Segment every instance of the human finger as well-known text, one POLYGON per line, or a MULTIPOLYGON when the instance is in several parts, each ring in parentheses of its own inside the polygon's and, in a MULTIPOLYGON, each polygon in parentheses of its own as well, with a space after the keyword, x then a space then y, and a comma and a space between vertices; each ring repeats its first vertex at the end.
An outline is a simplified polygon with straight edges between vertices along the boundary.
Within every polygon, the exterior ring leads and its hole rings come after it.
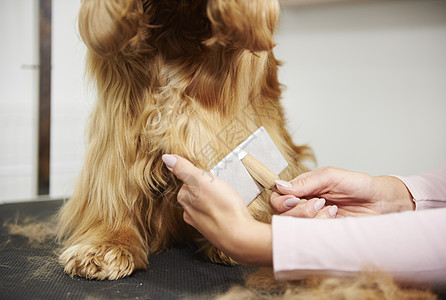
POLYGON ((335 205, 330 205, 332 206, 327 206, 322 209, 318 212, 317 213, 314 218, 319 219, 331 219, 336 218, 338 210, 338 207, 335 205))
POLYGON ((184 209, 185 207, 185 209, 190 206, 193 205, 194 201, 199 197, 192 191, 196 190, 193 188, 191 189, 187 184, 183 184, 177 195, 177 200, 184 209))
POLYGON ((289 182, 281 180, 276 180, 276 185, 279 191, 283 194, 292 195, 299 198, 304 197, 317 196, 321 196, 328 191, 329 191, 332 184, 340 178, 339 169, 334 167, 324 167, 319 169, 302 174, 297 177, 289 182))
POLYGON ((194 165, 188 160, 180 156, 171 154, 165 154, 161 157, 166 166, 170 171, 174 173, 177 178, 187 184, 191 185, 191 184, 195 185, 197 182, 197 180, 205 171, 199 168, 194 165))
POLYGON ((186 210, 184 210, 183 213, 183 218, 184 220, 187 224, 192 226, 195 227, 193 221, 193 217, 192 219, 188 211, 186 210))
POLYGON ((277 212, 282 213, 291 209, 295 207, 300 201, 300 199, 295 197, 291 195, 281 195, 275 192, 272 192, 269 201, 270 204, 277 212))
POLYGON ((325 199, 321 198, 314 198, 310 199, 304 203, 299 204, 295 207, 281 214, 283 215, 296 217, 303 218, 314 218, 319 211, 324 207, 326 202, 325 199))

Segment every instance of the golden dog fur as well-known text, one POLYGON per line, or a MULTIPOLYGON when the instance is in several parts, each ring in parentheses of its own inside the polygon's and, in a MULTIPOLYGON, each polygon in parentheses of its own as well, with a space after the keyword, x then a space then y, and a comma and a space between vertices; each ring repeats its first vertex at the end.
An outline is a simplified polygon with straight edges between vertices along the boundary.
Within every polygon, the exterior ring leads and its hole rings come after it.
MULTIPOLYGON (((273 54, 273 34, 278 21, 279 6, 276 0, 83 0, 79 15, 80 34, 88 48, 87 61, 87 72, 97 91, 97 103, 90 118, 88 146, 85 163, 73 195, 59 213, 58 236, 64 246, 60 259, 67 273, 93 279, 116 279, 148 266, 148 255, 167 249, 176 243, 187 245, 200 251, 213 262, 232 263, 231 259, 213 247, 195 230, 184 222, 182 208, 177 203, 176 196, 181 184, 163 164, 161 158, 163 153, 174 153, 184 156, 203 169, 209 169, 260 126, 264 126, 290 165, 281 175, 281 179, 290 180, 305 170, 301 161, 312 157, 311 151, 305 146, 295 146, 285 128, 285 120, 280 101, 281 91, 277 76, 278 63, 273 54)), ((294 286, 285 285, 282 299, 320 295, 346 299, 362 297, 369 299, 388 299, 406 297, 433 299, 433 294, 400 290, 388 278, 372 280, 361 276, 355 281, 336 279, 302 282, 294 286)), ((249 207, 250 213, 259 221, 270 222, 273 211, 268 203, 268 194, 264 191, 249 207)), ((270 270, 266 276, 256 274, 248 279, 247 284, 257 290, 274 291, 282 285, 274 282, 270 270)), ((242 297, 255 299, 264 294, 249 290, 231 290, 224 298, 242 297)))
MULTIPOLYGON (((68 274, 100 279, 115 279, 131 274, 133 270, 147 268, 148 255, 168 248, 177 242, 199 249, 214 262, 232 263, 230 259, 214 248, 192 228, 184 223, 181 208, 177 203, 176 194, 181 184, 163 165, 161 157, 165 153, 174 153, 184 156, 202 168, 209 169, 260 126, 264 126, 290 165, 281 175, 283 179, 291 179, 303 171, 301 160, 310 156, 308 148, 295 146, 285 128, 283 110, 279 102, 281 91, 277 76, 278 63, 273 54, 273 33, 278 20, 279 6, 276 0, 247 1, 243 0, 124 0, 83 0, 79 15, 80 34, 88 48, 87 71, 96 88, 98 99, 90 120, 88 146, 85 163, 73 195, 60 212, 58 230, 65 249, 60 257, 68 274)), ((248 209, 260 221, 270 222, 272 211, 267 201, 268 196, 264 192, 248 209)))

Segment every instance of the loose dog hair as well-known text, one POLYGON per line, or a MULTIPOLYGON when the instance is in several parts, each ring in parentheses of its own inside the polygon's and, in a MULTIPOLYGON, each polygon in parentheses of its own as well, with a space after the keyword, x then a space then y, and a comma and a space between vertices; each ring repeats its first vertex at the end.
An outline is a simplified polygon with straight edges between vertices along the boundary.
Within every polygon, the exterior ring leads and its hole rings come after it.
MULTIPOLYGON (((216 249, 195 230, 184 222, 182 208, 177 203, 176 196, 181 184, 162 162, 161 157, 163 153, 174 153, 185 157, 201 168, 208 170, 260 126, 264 126, 290 165, 281 174, 282 179, 289 180, 306 170, 302 160, 313 158, 309 147, 294 145, 285 127, 285 116, 280 104, 281 90, 277 74, 279 63, 275 58, 272 50, 274 46, 273 34, 278 22, 279 10, 278 0, 272 0, 83 0, 79 14, 79 26, 80 34, 87 47, 86 72, 97 93, 97 101, 89 119, 88 147, 83 168, 72 196, 59 213, 58 236, 63 246, 60 258, 68 274, 94 279, 116 279, 148 266, 148 255, 170 248, 177 243, 186 245, 200 251, 213 262, 234 263, 231 259, 216 249)), ((269 223, 274 212, 268 203, 269 193, 263 192, 249 207, 249 211, 258 220, 269 223)))

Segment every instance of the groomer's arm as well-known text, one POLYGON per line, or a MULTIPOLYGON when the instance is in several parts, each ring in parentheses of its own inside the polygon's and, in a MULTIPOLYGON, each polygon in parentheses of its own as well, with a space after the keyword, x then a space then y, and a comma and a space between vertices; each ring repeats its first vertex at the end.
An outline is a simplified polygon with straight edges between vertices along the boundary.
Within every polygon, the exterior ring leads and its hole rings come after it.
POLYGON ((178 200, 184 209, 184 221, 199 231, 215 246, 241 264, 251 266, 272 266, 272 240, 271 225, 256 221, 249 213, 240 195, 228 184, 211 173, 197 168, 187 160, 177 155, 163 155, 163 160, 167 167, 184 183, 178 194, 178 200))
MULTIPOLYGON (((400 177, 413 197, 419 211, 425 208, 441 208, 416 212, 411 211, 359 218, 346 218, 325 222, 314 222, 310 220, 277 216, 273 216, 273 261, 276 278, 280 280, 296 280, 313 275, 334 276, 354 275, 366 270, 378 270, 392 273, 397 281, 427 285, 446 290, 446 240, 442 237, 446 237, 446 165, 439 169, 416 176, 400 177), (294 253, 289 249, 298 249, 298 254, 294 253)), ((350 174, 352 183, 361 183, 362 189, 353 188, 350 193, 345 194, 345 188, 341 189, 344 195, 339 199, 351 199, 355 193, 367 191, 366 182, 371 182, 371 187, 375 186, 365 175, 340 170, 344 183, 350 174)), ((367 197, 355 195, 358 212, 367 197)), ((322 179, 319 184, 323 190, 329 187, 322 179)), ((391 207, 398 208, 403 206, 394 205, 390 198, 391 207)), ((333 197, 333 187, 327 196, 333 197)), ((392 197, 396 197, 400 193, 391 193, 392 197)), ((381 186, 380 190, 386 190, 386 186, 381 186)), ((330 185, 337 181, 329 180, 330 185)), ((340 205, 341 214, 344 208, 340 205)), ((339 184, 333 186, 339 189, 339 184)), ((337 201, 338 206, 343 201, 337 201)), ((377 213, 371 209, 371 214, 377 213)), ((369 193, 372 197, 375 193, 369 193)), ((405 199, 402 203, 408 203, 405 199)), ((327 172, 323 169, 322 174, 327 172)))
MULTIPOLYGON (((199 231, 214 245, 239 263, 244 265, 261 267, 272 265, 272 240, 271 225, 256 221, 249 213, 241 197, 230 185, 211 173, 197 168, 187 160, 177 155, 163 155, 163 160, 166 165, 184 184, 178 193, 178 200, 184 209, 184 220, 199 231)), ((324 207, 325 199, 310 199, 306 205, 305 213, 301 217, 326 219, 334 217, 333 208, 338 209, 334 206, 324 207)))
POLYGON ((286 197, 319 197, 325 199, 327 204, 334 204, 338 207, 337 216, 351 217, 355 217, 405 211, 414 209, 414 205, 413 198, 407 188, 401 180, 391 176, 372 176, 364 173, 346 170, 334 167, 324 167, 319 169, 302 174, 289 182, 278 181, 277 186, 283 195, 276 193, 271 193, 270 203, 280 214, 292 216, 300 217, 307 208, 299 203, 298 205, 287 205, 286 197))
POLYGON ((398 282, 423 285, 425 284, 446 290, 446 232, 446 208, 416 212, 412 211, 375 216, 316 221, 311 219, 304 219, 285 216, 274 216, 272 225, 273 233, 273 262, 276 279, 281 280, 297 280, 313 276, 355 276, 364 271, 382 271, 391 273, 398 282))
POLYGON ((407 187, 413 197, 414 203, 415 201, 416 210, 420 210, 436 208, 446 207, 446 164, 436 169, 413 176, 397 176, 407 187))

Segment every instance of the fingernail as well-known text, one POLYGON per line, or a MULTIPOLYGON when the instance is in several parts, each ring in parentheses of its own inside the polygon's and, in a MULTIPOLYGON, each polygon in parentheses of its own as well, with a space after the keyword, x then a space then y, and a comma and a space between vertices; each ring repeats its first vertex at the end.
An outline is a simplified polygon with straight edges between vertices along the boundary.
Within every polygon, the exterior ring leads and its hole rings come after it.
POLYGON ((326 199, 320 198, 322 199, 318 199, 314 204, 314 209, 317 211, 321 210, 324 206, 326 201, 324 200, 326 199))
POLYGON ((275 180, 276 185, 277 185, 288 188, 293 186, 292 185, 290 182, 289 182, 282 180, 275 180))
POLYGON ((331 206, 328 211, 329 211, 329 214, 334 218, 336 215, 338 211, 338 207, 336 206, 331 206))
POLYGON ((162 160, 170 171, 173 171, 173 169, 177 161, 177 158, 174 156, 169 154, 166 154, 162 155, 162 160))
POLYGON ((287 207, 295 207, 300 201, 300 199, 298 198, 290 198, 284 201, 284 205, 287 207))

